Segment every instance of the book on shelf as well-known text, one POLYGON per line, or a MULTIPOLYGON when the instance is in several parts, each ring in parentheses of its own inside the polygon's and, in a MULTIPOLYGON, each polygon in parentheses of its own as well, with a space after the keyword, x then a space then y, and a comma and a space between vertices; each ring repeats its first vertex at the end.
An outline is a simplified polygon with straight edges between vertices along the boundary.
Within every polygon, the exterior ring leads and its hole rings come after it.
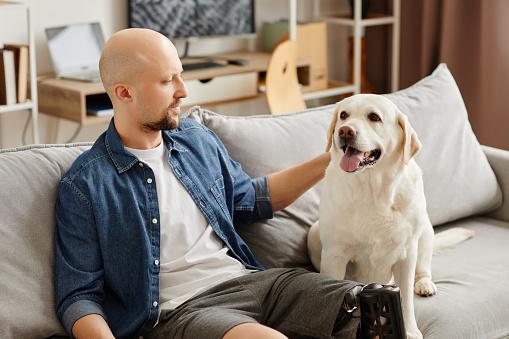
POLYGON ((113 116, 113 108, 111 104, 103 103, 90 103, 92 104, 87 104, 87 115, 90 115, 100 117, 109 116, 113 116))
POLYGON ((28 77, 29 62, 28 45, 8 44, 4 44, 4 49, 13 51, 14 55, 15 65, 16 82, 17 96, 17 102, 22 103, 27 101, 28 77))
POLYGON ((17 103, 16 85, 15 62, 14 52, 9 50, 0 49, 0 105, 9 105, 17 103))
POLYGON ((97 116, 98 117, 113 116, 113 107, 111 102, 108 96, 104 94, 97 95, 91 95, 86 97, 86 103, 87 115, 97 116))

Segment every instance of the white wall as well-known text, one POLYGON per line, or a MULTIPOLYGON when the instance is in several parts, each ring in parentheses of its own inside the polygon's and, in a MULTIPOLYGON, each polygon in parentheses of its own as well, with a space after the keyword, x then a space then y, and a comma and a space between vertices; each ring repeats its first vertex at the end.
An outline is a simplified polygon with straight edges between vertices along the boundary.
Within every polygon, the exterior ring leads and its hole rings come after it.
MULTIPOLYGON (((106 39, 119 30, 127 27, 127 0, 89 0, 85 1, 71 0, 26 0, 22 1, 30 7, 32 20, 32 25, 36 46, 37 68, 38 74, 51 73, 53 69, 51 62, 44 32, 44 28, 74 23, 99 21, 106 39)), ((57 119, 45 114, 39 114, 40 143, 63 143, 68 141, 78 128, 78 124, 61 119, 57 119)), ((22 132, 29 113, 25 111, 0 114, 0 148, 19 147, 22 143, 22 132)), ((23 15, 2 14, 0 6, 0 42, 25 42, 25 21, 23 15)), ((273 21, 288 17, 288 0, 257 0, 255 9, 257 30, 259 30, 263 21, 273 21)), ((221 40, 213 40, 192 45, 189 53, 204 54, 201 50, 210 53, 246 48, 255 49, 261 49, 261 33, 255 41, 247 41, 237 42, 221 40)), ((83 125, 74 141, 94 141, 100 133, 107 128, 107 124, 83 125)), ((298 19, 304 21, 312 19, 314 0, 299 0, 298 5, 298 19)), ((264 114, 267 110, 265 102, 248 105, 253 114, 257 113, 264 114)), ((218 107, 222 114, 235 114, 235 110, 244 110, 236 104, 229 107, 218 107)), ((31 126, 27 131, 26 143, 32 143, 31 126)), ((332 63, 331 68, 337 68, 339 63, 332 63)), ((177 45, 177 49, 181 50, 183 46, 177 45)), ((326 7, 328 1, 323 1, 326 7)))

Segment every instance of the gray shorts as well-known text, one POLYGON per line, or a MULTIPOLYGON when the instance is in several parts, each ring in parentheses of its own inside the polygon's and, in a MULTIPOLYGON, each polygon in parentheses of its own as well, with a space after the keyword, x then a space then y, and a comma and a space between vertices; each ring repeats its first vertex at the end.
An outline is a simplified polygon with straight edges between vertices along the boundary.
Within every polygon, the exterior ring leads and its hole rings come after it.
POLYGON ((271 269, 266 271, 256 272, 224 282, 194 297, 172 311, 162 311, 159 320, 150 337, 151 339, 168 338, 221 338, 234 326, 244 323, 258 323, 268 326, 281 332, 290 338, 347 338, 352 334, 337 336, 340 331, 354 332, 357 322, 349 321, 351 317, 342 307, 345 292, 360 284, 348 281, 341 281, 326 275, 311 272, 301 269, 271 269))

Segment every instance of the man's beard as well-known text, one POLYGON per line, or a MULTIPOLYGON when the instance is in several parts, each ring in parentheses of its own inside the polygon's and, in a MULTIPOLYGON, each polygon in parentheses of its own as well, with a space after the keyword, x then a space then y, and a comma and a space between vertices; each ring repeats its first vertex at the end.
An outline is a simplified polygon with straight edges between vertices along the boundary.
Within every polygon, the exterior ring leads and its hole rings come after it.
POLYGON ((172 117, 173 115, 170 110, 171 108, 176 106, 180 104, 180 99, 170 105, 170 107, 167 112, 167 113, 163 118, 158 121, 152 122, 147 122, 143 124, 143 128, 149 131, 153 131, 172 130, 178 128, 180 124, 180 117, 178 116, 175 118, 172 117))
POLYGON ((160 120, 159 121, 144 123, 142 127, 146 130, 153 131, 172 130, 178 128, 180 124, 180 119, 178 118, 173 118, 168 114, 160 120))

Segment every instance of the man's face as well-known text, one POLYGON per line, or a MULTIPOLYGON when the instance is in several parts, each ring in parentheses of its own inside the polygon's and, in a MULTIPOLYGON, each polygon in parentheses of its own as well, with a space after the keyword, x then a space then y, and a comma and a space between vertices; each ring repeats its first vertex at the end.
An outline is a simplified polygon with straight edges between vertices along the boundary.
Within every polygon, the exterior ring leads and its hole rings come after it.
POLYGON ((171 48, 167 48, 158 56, 157 61, 146 66, 139 79, 136 89, 136 113, 142 129, 149 132, 174 129, 178 127, 180 123, 180 107, 181 99, 187 97, 187 90, 181 78, 182 66, 175 49, 172 45, 171 48))

